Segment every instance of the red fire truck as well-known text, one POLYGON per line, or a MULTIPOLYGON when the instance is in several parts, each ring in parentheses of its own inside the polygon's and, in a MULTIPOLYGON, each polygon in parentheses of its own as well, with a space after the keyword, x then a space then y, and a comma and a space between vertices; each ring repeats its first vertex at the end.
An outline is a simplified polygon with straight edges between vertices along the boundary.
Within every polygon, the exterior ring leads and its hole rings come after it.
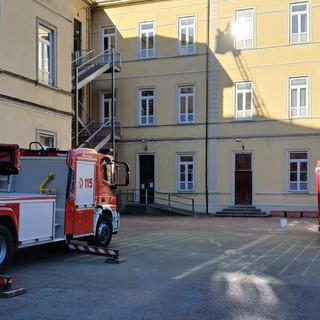
POLYGON ((4 271, 10 263, 15 248, 21 248, 59 241, 68 241, 81 238, 96 246, 107 247, 111 240, 112 234, 117 233, 120 227, 120 216, 118 212, 118 187, 128 185, 129 181, 129 167, 127 163, 117 161, 107 152, 84 148, 73 149, 68 151, 62 151, 51 149, 45 149, 38 143, 32 142, 26 150, 15 144, 0 144, 0 272, 4 271))

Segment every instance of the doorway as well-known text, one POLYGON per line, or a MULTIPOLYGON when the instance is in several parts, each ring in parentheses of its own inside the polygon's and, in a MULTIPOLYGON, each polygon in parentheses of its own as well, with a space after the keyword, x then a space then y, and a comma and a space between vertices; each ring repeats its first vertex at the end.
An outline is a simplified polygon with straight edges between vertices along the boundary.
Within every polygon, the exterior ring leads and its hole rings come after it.
POLYGON ((82 24, 79 20, 75 19, 74 20, 74 46, 73 50, 74 52, 79 51, 82 49, 82 24))
POLYGON ((154 155, 140 155, 139 158, 140 183, 140 203, 146 203, 146 200, 149 204, 154 202, 154 155), (146 197, 146 189, 147 191, 147 200, 146 197))
POLYGON ((240 153, 235 155, 235 205, 252 205, 252 186, 253 188, 252 181, 252 155, 249 153, 240 153))

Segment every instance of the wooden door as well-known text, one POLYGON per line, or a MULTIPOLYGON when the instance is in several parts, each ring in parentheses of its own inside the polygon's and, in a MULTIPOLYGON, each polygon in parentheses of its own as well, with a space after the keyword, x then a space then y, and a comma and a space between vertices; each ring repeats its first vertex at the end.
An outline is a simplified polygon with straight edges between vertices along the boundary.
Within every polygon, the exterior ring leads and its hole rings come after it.
POLYGON ((252 205, 252 163, 251 154, 241 153, 235 155, 235 205, 252 205))

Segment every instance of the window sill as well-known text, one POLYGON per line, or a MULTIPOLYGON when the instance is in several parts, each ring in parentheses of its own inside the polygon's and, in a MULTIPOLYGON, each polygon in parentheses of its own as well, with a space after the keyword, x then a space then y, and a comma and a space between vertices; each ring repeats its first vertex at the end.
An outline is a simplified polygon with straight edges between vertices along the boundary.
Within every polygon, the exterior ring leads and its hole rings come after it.
POLYGON ((285 194, 285 196, 290 196, 288 197, 293 196, 291 197, 298 196, 312 196, 312 194, 310 192, 306 191, 287 191, 285 194))

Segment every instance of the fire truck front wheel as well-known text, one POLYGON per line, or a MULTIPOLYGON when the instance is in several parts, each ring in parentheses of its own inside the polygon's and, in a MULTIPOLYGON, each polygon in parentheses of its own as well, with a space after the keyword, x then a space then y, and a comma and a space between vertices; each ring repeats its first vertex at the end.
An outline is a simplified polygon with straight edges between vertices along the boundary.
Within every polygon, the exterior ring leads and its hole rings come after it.
POLYGON ((11 234, 7 227, 0 225, 0 272, 3 272, 8 266, 10 264, 13 252, 13 242, 11 234))
POLYGON ((103 215, 99 217, 99 219, 97 224, 95 237, 94 238, 94 244, 97 246, 104 247, 108 247, 111 241, 113 229, 112 227, 112 223, 108 217, 103 215))

